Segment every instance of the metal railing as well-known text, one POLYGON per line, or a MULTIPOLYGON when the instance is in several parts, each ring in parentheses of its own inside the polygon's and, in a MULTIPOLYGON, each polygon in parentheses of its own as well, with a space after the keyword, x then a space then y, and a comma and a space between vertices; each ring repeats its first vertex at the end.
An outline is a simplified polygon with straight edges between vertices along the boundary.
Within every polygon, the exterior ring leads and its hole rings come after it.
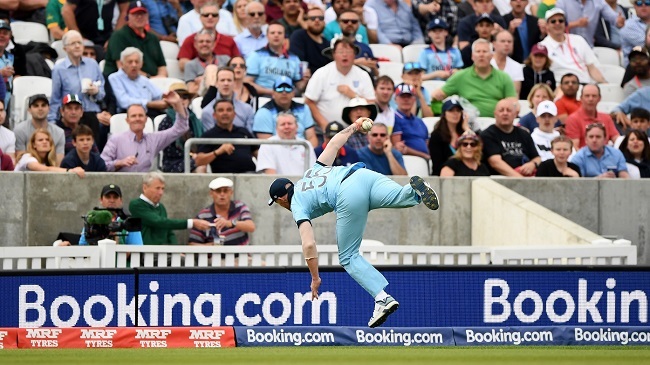
MULTIPOLYGON (((213 145, 229 143, 235 145, 259 145, 263 144, 278 145, 302 145, 305 149, 305 151, 309 151, 309 148, 312 148, 311 144, 305 140, 279 140, 236 138, 189 138, 184 145, 184 173, 191 173, 190 153, 191 147, 196 144, 205 145, 213 145)), ((307 171, 310 167, 310 162, 308 157, 308 153, 305 153, 304 171, 307 171)))

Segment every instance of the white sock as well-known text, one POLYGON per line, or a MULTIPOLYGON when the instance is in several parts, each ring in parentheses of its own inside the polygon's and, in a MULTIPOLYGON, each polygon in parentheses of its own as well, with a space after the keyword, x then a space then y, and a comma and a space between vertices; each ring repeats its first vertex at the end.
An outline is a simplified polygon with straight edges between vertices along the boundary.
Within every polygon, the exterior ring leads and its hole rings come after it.
POLYGON ((385 299, 390 296, 383 290, 378 294, 374 298, 376 302, 381 301, 385 299))

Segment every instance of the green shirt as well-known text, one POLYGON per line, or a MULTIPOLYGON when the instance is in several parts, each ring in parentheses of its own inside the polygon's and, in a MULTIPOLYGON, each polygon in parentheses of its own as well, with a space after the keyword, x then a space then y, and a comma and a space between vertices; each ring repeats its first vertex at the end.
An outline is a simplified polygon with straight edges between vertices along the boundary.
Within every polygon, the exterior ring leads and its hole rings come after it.
POLYGON ((130 201, 129 210, 132 216, 142 220, 142 238, 144 245, 154 245, 177 244, 178 242, 173 230, 187 229, 188 219, 171 219, 167 218, 167 213, 163 204, 159 204, 155 207, 139 198, 130 201))
POLYGON ((120 59, 120 53, 127 47, 136 47, 144 53, 142 71, 152 76, 158 75, 158 67, 166 66, 165 59, 158 39, 153 33, 147 32, 144 39, 140 37, 128 26, 126 25, 116 31, 114 31, 109 40, 107 51, 105 57, 106 61, 103 74, 107 77, 118 70, 116 62, 120 59))
POLYGON ((46 24, 48 29, 50 29, 57 25, 59 26, 61 30, 65 30, 66 26, 63 18, 61 14, 62 7, 65 3, 65 0, 49 0, 46 6, 46 24))
POLYGON ((508 74, 492 67, 492 72, 484 79, 478 76, 476 73, 474 64, 470 67, 459 71, 455 73, 450 77, 442 88, 442 90, 447 96, 458 95, 466 99, 476 107, 480 112, 480 117, 493 117, 497 102, 505 98, 512 97, 516 98, 517 94, 512 80, 508 74))

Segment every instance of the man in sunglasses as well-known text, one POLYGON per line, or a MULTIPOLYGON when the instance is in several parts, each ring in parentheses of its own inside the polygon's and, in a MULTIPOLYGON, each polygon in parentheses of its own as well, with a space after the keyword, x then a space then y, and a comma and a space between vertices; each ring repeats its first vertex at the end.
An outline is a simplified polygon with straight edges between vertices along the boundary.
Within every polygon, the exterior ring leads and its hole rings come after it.
POLYGON ((323 9, 317 7, 313 7, 307 11, 305 18, 307 27, 293 32, 290 38, 290 47, 289 51, 298 56, 300 60, 308 63, 308 66, 312 74, 318 69, 326 65, 330 60, 321 52, 330 45, 322 36, 325 26, 323 9))
POLYGON ((650 0, 637 0, 632 2, 636 16, 631 16, 626 21, 624 26, 620 30, 623 55, 623 66, 627 66, 628 62, 628 58, 631 51, 635 46, 645 45, 646 35, 646 30, 650 23, 650 0))
POLYGON ((235 36, 235 41, 242 56, 246 57, 251 53, 259 49, 264 47, 268 44, 266 19, 265 12, 265 8, 262 3, 255 1, 251 1, 246 7, 246 11, 248 18, 248 26, 239 34, 235 36))
POLYGON ((366 168, 385 175, 407 175, 402 154, 396 149, 392 145, 388 134, 388 130, 387 126, 381 123, 374 123, 373 128, 369 131, 367 136, 369 145, 357 151, 360 161, 366 163, 366 168))
MULTIPOLYGON (((203 27, 203 18, 202 14, 207 14, 202 9, 210 1, 206 0, 191 0, 191 4, 194 6, 193 10, 189 11, 179 18, 177 30, 178 45, 182 46, 186 38, 202 29, 203 27)), ((229 11, 221 8, 224 1, 222 0, 218 0, 216 3, 216 8, 212 7, 209 13, 213 14, 217 13, 218 16, 215 23, 216 25, 216 31, 221 34, 232 36, 234 36, 238 34, 237 28, 235 27, 232 15, 229 11)))
POLYGON ((625 22, 625 17, 619 14, 615 11, 603 0, 582 1, 570 0, 557 0, 555 9, 560 9, 564 11, 569 33, 582 36, 587 42, 590 47, 594 47, 594 37, 596 32, 596 28, 600 23, 601 17, 613 27, 622 28, 625 22))

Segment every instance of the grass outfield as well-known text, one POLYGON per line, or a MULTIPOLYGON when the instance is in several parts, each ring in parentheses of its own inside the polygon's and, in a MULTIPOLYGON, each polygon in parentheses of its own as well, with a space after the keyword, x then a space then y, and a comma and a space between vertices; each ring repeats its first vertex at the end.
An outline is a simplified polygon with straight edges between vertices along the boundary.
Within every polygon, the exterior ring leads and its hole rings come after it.
POLYGON ((0 350, 0 365, 17 364, 21 365, 34 364, 109 364, 113 365, 176 364, 196 365, 201 364, 279 364, 286 365, 309 364, 329 364, 340 365, 345 364, 364 365, 387 364, 391 365, 444 364, 550 364, 554 365, 569 364, 586 364, 590 365, 607 364, 646 364, 650 362, 650 347, 565 347, 556 346, 552 347, 456 347, 452 348, 418 347, 268 347, 209 349, 34 349, 0 350))

